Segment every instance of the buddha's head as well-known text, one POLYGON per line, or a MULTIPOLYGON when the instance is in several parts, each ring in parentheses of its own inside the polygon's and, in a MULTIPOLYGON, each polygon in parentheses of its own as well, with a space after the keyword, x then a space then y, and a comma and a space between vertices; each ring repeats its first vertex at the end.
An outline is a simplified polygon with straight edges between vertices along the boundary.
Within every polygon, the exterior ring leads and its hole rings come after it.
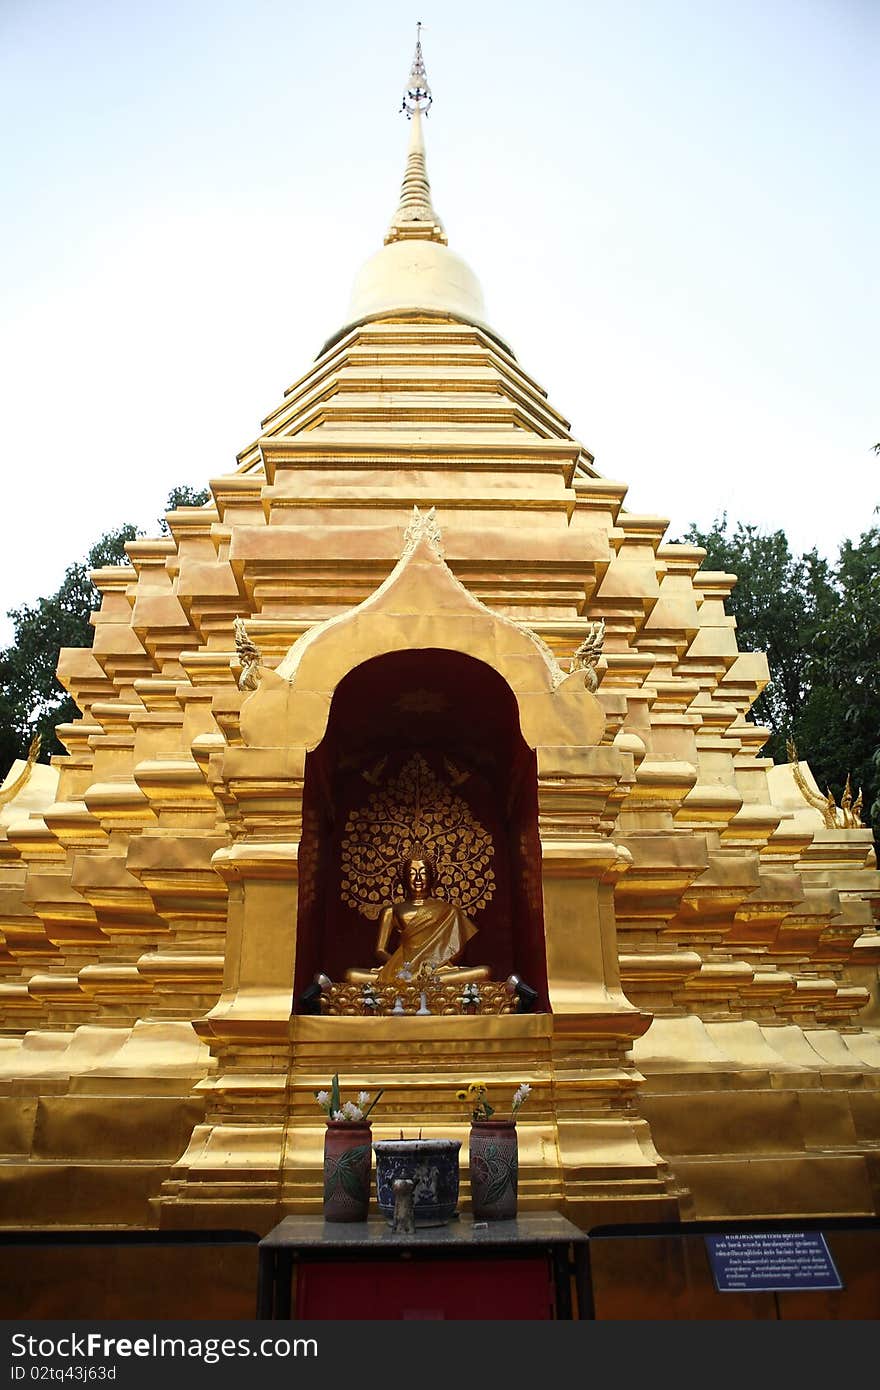
POLYGON ((426 852, 418 850, 400 860, 399 873, 399 881, 406 898, 414 897, 419 898, 430 895, 436 879, 436 866, 432 857, 426 852))

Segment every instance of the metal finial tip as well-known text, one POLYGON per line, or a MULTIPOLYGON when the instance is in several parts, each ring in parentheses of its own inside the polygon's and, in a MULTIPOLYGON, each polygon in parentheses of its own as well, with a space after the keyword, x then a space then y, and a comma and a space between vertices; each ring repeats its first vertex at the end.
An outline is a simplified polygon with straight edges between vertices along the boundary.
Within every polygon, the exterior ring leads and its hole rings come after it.
POLYGON ((417 37, 414 57, 404 94, 401 110, 405 112, 410 120, 415 111, 428 112, 433 100, 427 77, 423 58, 420 35, 422 25, 420 20, 417 24, 417 37))

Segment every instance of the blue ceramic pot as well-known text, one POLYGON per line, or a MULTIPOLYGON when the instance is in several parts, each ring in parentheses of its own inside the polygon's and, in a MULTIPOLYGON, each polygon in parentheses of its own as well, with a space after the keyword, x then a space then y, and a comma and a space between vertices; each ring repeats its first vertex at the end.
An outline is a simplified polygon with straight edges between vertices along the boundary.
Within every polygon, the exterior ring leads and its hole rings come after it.
POLYGON ((459 1153, 462 1141, 447 1139, 416 1140, 377 1141, 373 1146, 376 1156, 377 1199, 380 1210, 390 1224, 393 1213, 393 1182, 405 1178, 413 1182, 414 1215, 416 1227, 443 1225, 456 1215, 459 1190, 459 1153))

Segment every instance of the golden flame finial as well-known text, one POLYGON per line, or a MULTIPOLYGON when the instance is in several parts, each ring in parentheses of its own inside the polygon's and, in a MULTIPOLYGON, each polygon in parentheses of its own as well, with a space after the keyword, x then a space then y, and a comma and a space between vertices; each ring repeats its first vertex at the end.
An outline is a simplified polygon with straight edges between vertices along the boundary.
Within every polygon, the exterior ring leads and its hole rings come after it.
POLYGON ((404 93, 401 109, 411 122, 411 134, 407 160, 398 207, 385 238, 385 243, 406 239, 430 240, 446 244, 447 238, 439 218, 432 205, 430 185, 427 174, 421 119, 423 114, 427 115, 433 99, 425 68, 420 37, 421 23, 419 23, 414 57, 404 93))
POLYGON ((41 736, 38 732, 33 737, 30 744, 25 766, 16 778, 0 792, 0 806, 7 805, 23 790, 31 775, 33 767, 39 756, 41 744, 41 736))

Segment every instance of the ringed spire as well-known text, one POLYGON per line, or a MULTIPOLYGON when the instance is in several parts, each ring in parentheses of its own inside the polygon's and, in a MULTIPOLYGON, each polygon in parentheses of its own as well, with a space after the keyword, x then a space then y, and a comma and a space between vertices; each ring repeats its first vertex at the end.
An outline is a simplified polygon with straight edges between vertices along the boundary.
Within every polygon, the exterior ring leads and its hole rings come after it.
POLYGON ((420 37, 421 25, 419 22, 414 56, 404 92, 401 108, 411 123, 410 143, 399 203, 385 238, 385 245, 402 240, 426 240, 446 244, 448 240, 441 221, 433 207, 427 170, 421 117, 426 114, 434 102, 425 67, 420 37))
POLYGON ((432 201, 426 166, 422 122, 433 102, 424 62, 419 24, 415 50, 400 109, 410 120, 410 142, 399 204, 380 250, 368 259, 356 276, 344 326, 323 344, 323 353, 355 326, 380 319, 414 320, 437 317, 472 324, 488 333, 512 356, 512 349, 488 324, 480 282, 466 263, 448 248, 448 239, 432 201))

